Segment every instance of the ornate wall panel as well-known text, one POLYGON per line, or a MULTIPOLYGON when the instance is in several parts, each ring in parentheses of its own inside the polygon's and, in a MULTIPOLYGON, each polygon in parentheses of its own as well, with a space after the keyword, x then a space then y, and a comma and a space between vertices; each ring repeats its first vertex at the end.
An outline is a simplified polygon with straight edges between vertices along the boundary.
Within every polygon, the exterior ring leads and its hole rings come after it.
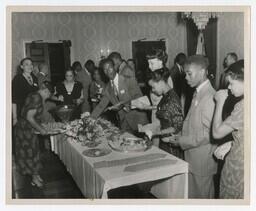
MULTIPOLYGON (((171 67, 175 55, 180 52, 186 52, 186 32, 184 24, 177 24, 177 17, 176 13, 117 13, 113 14, 107 13, 14 13, 12 17, 12 62, 13 66, 12 71, 14 75, 19 62, 24 56, 24 41, 41 40, 56 41, 65 39, 72 41, 71 54, 71 61, 79 60, 82 64, 88 59, 93 59, 97 63, 100 57, 100 50, 103 49, 107 54, 107 48, 111 51, 119 51, 125 60, 132 57, 131 41, 146 38, 149 40, 154 40, 164 38, 166 39, 168 55, 169 55, 169 64, 171 67)), ((220 69, 222 61, 226 53, 230 51, 237 52, 239 57, 243 57, 243 15, 240 13, 223 13, 218 22, 218 55, 219 53, 218 69, 220 69)))

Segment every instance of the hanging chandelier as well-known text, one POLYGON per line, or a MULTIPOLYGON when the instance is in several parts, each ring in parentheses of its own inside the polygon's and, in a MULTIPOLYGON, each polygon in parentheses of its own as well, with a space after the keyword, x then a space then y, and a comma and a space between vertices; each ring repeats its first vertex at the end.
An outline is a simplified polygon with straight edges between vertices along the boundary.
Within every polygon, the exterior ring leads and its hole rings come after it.
POLYGON ((210 18, 216 18, 218 17, 218 13, 216 12, 183 12, 182 14, 182 18, 184 19, 188 18, 186 19, 193 19, 193 20, 196 25, 199 31, 200 30, 204 30, 206 26, 209 21, 210 18))

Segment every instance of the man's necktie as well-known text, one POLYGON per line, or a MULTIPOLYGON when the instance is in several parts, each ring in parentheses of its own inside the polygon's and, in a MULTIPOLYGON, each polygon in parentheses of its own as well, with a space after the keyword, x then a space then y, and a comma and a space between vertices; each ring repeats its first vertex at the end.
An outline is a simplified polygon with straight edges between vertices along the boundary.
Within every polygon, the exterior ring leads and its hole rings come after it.
POLYGON ((33 80, 31 76, 27 76, 27 79, 30 85, 33 85, 33 80))
POLYGON ((114 92, 115 96, 118 97, 118 91, 116 85, 115 85, 113 80, 112 79, 111 84, 112 85, 114 92))
POLYGON ((195 90, 193 94, 193 102, 196 107, 198 103, 197 98, 197 93, 198 95, 197 90, 195 90))

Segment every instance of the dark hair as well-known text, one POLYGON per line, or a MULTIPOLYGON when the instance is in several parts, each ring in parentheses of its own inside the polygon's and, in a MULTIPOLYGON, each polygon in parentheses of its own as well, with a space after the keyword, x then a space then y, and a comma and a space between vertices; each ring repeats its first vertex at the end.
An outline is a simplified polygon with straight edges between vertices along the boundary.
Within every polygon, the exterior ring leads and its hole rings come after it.
POLYGON ((75 76, 76 75, 73 69, 71 67, 65 70, 65 76, 67 72, 73 72, 71 73, 75 76))
POLYGON ((238 57, 236 53, 235 52, 231 52, 226 55, 229 56, 227 55, 231 56, 234 60, 235 61, 239 60, 238 59, 238 57))
POLYGON ((89 60, 86 61, 84 65, 84 67, 92 66, 96 66, 95 65, 94 61, 89 59, 89 60))
POLYGON ((112 60, 115 59, 122 60, 121 54, 117 52, 113 52, 107 57, 112 60))
POLYGON ((46 81, 44 81, 41 86, 40 89, 46 89, 46 88, 53 94, 54 93, 54 89, 51 83, 52 82, 46 81))
POLYGON ((72 66, 72 70, 76 71, 74 70, 79 66, 83 67, 82 66, 81 63, 78 61, 74 61, 76 62, 73 62, 72 66))
POLYGON ((185 65, 190 65, 194 64, 199 66, 203 69, 208 70, 209 64, 209 62, 208 58, 202 55, 194 55, 189 57, 188 57, 185 63, 185 65))
POLYGON ((166 82, 167 82, 169 77, 170 77, 170 73, 167 68, 163 68, 156 70, 152 72, 151 73, 151 80, 155 81, 156 82, 160 82, 158 81, 162 80, 166 82))
POLYGON ((183 60, 185 63, 186 57, 187 56, 183 53, 180 53, 178 54, 177 54, 174 60, 174 63, 178 63, 179 65, 183 60))
POLYGON ((95 69, 92 74, 92 78, 94 79, 94 76, 97 71, 99 75, 100 75, 101 81, 103 77, 103 73, 100 68, 95 68, 95 69))
POLYGON ((26 57, 24 58, 20 61, 20 65, 23 65, 24 61, 29 60, 33 63, 33 61, 30 57, 26 57))
POLYGON ((106 59, 101 60, 101 64, 100 64, 102 68, 103 68, 106 63, 109 63, 113 65, 114 67, 114 63, 113 60, 109 58, 104 58, 106 59))
POLYGON ((130 59, 127 60, 127 62, 131 61, 131 62, 135 63, 135 60, 130 58, 130 59))
POLYGON ((240 60, 230 65, 227 70, 227 76, 230 76, 233 80, 237 80, 244 81, 244 60, 242 60, 244 59, 240 60))
POLYGON ((167 63, 168 56, 166 52, 162 49, 151 49, 151 50, 146 56, 147 59, 154 59, 156 58, 162 61, 163 61, 163 65, 165 65, 166 61, 167 63))

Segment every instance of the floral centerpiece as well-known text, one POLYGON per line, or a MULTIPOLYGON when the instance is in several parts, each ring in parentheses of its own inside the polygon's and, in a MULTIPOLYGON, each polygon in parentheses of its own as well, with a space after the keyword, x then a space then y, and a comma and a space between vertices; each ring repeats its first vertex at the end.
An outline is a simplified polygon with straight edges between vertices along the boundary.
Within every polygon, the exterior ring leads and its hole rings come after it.
POLYGON ((71 137, 75 139, 76 141, 81 142, 87 146, 90 147, 94 147, 101 143, 102 140, 108 140, 109 138, 113 138, 113 136, 117 136, 120 134, 120 130, 111 123, 108 121, 102 118, 95 119, 91 118, 89 113, 87 112, 86 112, 81 115, 81 119, 72 121, 67 124, 66 129, 66 135, 71 137))

